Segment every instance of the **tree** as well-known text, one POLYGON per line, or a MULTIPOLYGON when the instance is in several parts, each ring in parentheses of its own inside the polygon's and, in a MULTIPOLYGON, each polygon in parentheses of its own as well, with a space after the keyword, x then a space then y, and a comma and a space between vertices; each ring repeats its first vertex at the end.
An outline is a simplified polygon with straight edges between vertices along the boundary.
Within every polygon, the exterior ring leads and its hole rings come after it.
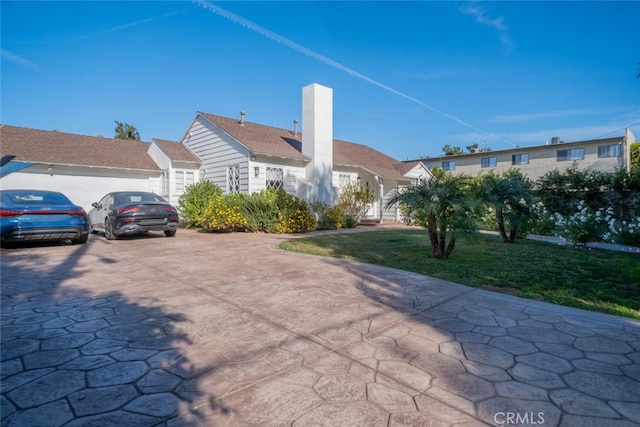
POLYGON ((636 142, 630 145, 630 170, 639 169, 640 169, 640 142, 636 142))
POLYGON ((123 123, 116 120, 115 134, 115 138, 119 139, 140 140, 140 135, 135 127, 126 123, 123 123))
POLYGON ((463 175, 457 175, 439 170, 434 170, 434 176, 427 182, 414 186, 408 187, 402 190, 389 200, 386 207, 400 203, 417 224, 426 228, 430 239, 432 256, 436 258, 447 259, 455 247, 457 232, 476 228, 473 216, 478 206, 475 200, 470 194, 471 181, 470 177, 463 175))
POLYGON ((512 168, 500 175, 492 171, 477 177, 476 193, 481 201, 495 212, 495 218, 501 238, 504 243, 513 243, 519 231, 524 230, 531 219, 532 191, 533 183, 517 169, 512 168))
POLYGON ((466 147, 468 152, 471 153, 473 153, 481 151, 478 143, 473 143, 475 144, 469 145, 466 147))
POLYGON ((451 145, 447 144, 441 148, 443 149, 442 150, 446 156, 461 154, 465 153, 464 152, 462 148, 458 146, 452 147, 451 145))

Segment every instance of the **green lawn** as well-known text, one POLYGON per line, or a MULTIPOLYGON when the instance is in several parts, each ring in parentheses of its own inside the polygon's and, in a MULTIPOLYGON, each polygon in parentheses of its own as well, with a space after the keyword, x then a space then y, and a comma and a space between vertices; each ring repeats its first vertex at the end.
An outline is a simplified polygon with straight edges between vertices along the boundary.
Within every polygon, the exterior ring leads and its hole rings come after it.
POLYGON ((519 239, 513 244, 502 244, 497 236, 478 234, 460 236, 450 257, 445 260, 432 258, 428 238, 424 230, 391 230, 307 237, 281 243, 283 249, 297 252, 348 259, 406 270, 431 276, 466 285, 569 306, 640 319, 640 255, 636 254, 560 245, 523 239, 519 239))

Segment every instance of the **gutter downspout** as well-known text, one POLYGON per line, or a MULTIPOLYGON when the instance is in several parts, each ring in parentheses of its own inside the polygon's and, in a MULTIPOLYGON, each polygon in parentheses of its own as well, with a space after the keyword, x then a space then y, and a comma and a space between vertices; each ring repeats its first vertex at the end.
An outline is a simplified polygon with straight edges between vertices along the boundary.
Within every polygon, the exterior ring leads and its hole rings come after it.
POLYGON ((379 176, 375 175, 374 178, 378 183, 379 203, 379 223, 383 225, 384 219, 383 220, 384 209, 384 205, 383 201, 384 195, 384 189, 383 178, 379 176))

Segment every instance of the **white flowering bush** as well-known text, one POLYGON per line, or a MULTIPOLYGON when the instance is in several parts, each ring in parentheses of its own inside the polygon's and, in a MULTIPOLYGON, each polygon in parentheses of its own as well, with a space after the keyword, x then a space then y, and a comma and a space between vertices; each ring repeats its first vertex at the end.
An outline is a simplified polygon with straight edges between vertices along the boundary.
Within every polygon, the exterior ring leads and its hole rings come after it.
POLYGON ((602 208, 594 211, 586 205, 584 201, 579 201, 577 208, 577 212, 568 217, 564 217, 560 214, 556 214, 556 226, 559 230, 558 234, 563 237, 575 243, 584 245, 589 242, 602 241, 604 235, 607 229, 612 213, 610 209, 606 210, 602 208))
POLYGON ((553 234, 578 244, 585 245, 590 242, 603 242, 621 244, 631 246, 640 247, 640 217, 629 220, 620 220, 614 216, 614 211, 611 207, 595 209, 588 207, 584 201, 580 201, 574 213, 564 217, 561 213, 550 213, 541 202, 532 207, 535 214, 535 220, 531 227, 530 232, 547 235, 553 234))
POLYGON ((556 230, 556 224, 557 218, 555 214, 550 212, 542 202, 539 202, 532 205, 531 207, 532 223, 531 221, 529 232, 537 234, 548 235, 554 234, 556 230))
POLYGON ((604 241, 632 246, 640 247, 640 216, 630 221, 622 220, 622 221, 611 218, 607 224, 607 230, 602 237, 604 241))

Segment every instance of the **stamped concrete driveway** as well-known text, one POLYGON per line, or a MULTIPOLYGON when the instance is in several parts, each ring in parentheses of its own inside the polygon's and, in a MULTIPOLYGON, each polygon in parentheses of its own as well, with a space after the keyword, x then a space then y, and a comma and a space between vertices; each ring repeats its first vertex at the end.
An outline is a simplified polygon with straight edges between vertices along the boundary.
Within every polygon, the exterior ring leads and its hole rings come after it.
POLYGON ((543 425, 548 426, 640 426, 640 324, 636 321, 556 306, 475 289, 411 273, 345 261, 288 253, 277 249, 282 236, 251 234, 206 234, 181 230, 175 238, 147 236, 111 241, 93 235, 86 246, 53 245, 1 250, 2 320, 1 348, 2 426, 403 426, 543 425))

